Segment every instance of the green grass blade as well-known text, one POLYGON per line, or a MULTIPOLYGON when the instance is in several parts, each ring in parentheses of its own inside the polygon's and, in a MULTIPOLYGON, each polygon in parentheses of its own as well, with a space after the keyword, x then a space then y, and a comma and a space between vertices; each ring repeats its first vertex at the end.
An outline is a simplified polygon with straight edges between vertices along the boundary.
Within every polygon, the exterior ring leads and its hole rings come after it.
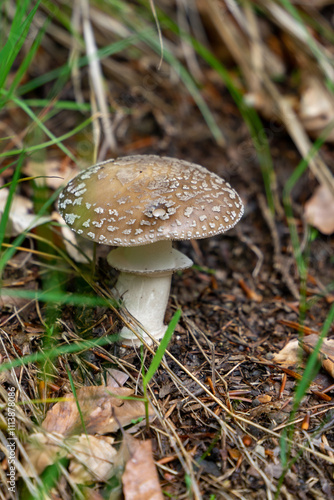
POLYGON ((301 250, 297 226, 294 218, 291 200, 291 193, 296 183, 307 169, 310 161, 318 152, 326 140, 328 134, 331 132, 333 126, 331 123, 316 140, 312 146, 307 156, 302 159, 285 184, 283 191, 283 203, 288 223, 290 234, 292 244, 295 258, 300 276, 304 275, 306 271, 305 265, 301 250))
POLYGON ((169 343, 177 325, 181 315, 181 311, 182 310, 178 309, 173 316, 168 326, 165 334, 163 338, 161 339, 160 344, 153 358, 149 368, 145 375, 143 377, 143 385, 147 386, 150 381, 156 372, 160 364, 169 343))
MULTIPOLYGON (((71 65, 69 63, 50 71, 32 80, 21 86, 18 90, 18 95, 22 95, 50 82, 62 76, 70 76, 72 70, 71 65)), ((120 40, 100 49, 96 51, 96 56, 101 60, 123 51, 124 50, 132 46, 137 46, 139 39, 139 33, 122 40, 120 40)), ((77 62, 78 69, 88 64, 88 58, 86 55, 79 58, 77 62)), ((148 36, 153 35, 154 29, 146 30, 148 36)))
POLYGON ((323 70, 327 77, 326 82, 328 89, 332 92, 334 92, 334 84, 332 80, 328 77, 328 73, 327 68, 332 68, 332 62, 327 56, 325 52, 318 47, 314 39, 311 35, 307 26, 304 22, 301 16, 295 6, 288 0, 279 0, 279 2, 291 15, 296 21, 304 33, 305 39, 309 48, 313 54, 319 65, 323 70))
MULTIPOLYGON (((41 28, 33 42, 31 47, 28 53, 25 57, 20 66, 16 72, 7 94, 7 99, 10 99, 11 96, 15 91, 30 65, 41 43, 41 41, 45 33, 48 24, 47 20, 42 28, 41 28)), ((1 103, 0 106, 1 108, 1 103)))
MULTIPOLYGON (((16 167, 14 173, 9 189, 9 191, 6 203, 0 222, 0 249, 5 237, 7 222, 8 223, 9 216, 11 205, 19 179, 23 162, 23 155, 19 159, 16 167)), ((0 266, 0 275, 2 270, 1 265, 0 266)))
POLYGON ((88 126, 93 121, 93 117, 90 117, 68 132, 59 137, 57 137, 46 127, 32 110, 27 105, 25 101, 13 97, 13 101, 28 114, 45 133, 49 136, 51 140, 38 144, 20 149, 11 150, 4 153, 0 153, 0 158, 5 157, 10 157, 24 152, 26 153, 30 153, 42 150, 49 146, 56 145, 69 157, 77 164, 77 160, 76 158, 67 147, 62 144, 62 140, 63 141, 73 136, 88 126))
POLYGON ((114 308, 118 306, 116 301, 98 296, 91 296, 80 294, 68 294, 45 291, 40 292, 29 290, 13 289, 3 288, 1 292, 10 297, 15 297, 30 300, 36 300, 47 303, 53 302, 54 303, 64 304, 77 306, 80 305, 84 305, 92 307, 100 306, 101 307, 109 307, 111 304, 114 308))
POLYGON ((118 334, 114 334, 103 337, 100 337, 93 340, 78 341, 72 344, 59 347, 50 348, 47 352, 36 352, 27 356, 23 356, 11 361, 0 364, 0 373, 13 368, 26 365, 33 363, 44 362, 46 355, 50 361, 51 360, 63 355, 81 352, 98 347, 102 347, 106 345, 111 344, 119 340, 120 336, 118 334))
MULTIPOLYGON (((18 98, 11 99, 22 109, 51 140, 53 144, 57 144, 60 149, 69 157, 76 163, 76 159, 69 149, 60 142, 60 139, 55 136, 44 124, 32 110, 28 107, 24 101, 18 98)), ((10 156, 12 154, 16 154, 17 150, 15 150, 12 152, 1 153, 0 157, 6 156, 10 156)), ((41 149, 41 145, 37 145, 32 147, 37 149, 35 150, 41 149)), ((7 96, 7 92, 0 90, 0 93, 7 96)), ((82 128, 82 124, 78 127, 82 128)), ((72 132, 71 130, 70 134, 73 135, 72 132)), ((90 117, 90 122, 92 119, 90 117)), ((24 150, 27 151, 27 149, 24 150)))
POLYGON ((14 62, 24 43, 31 24, 41 1, 38 0, 28 15, 27 13, 31 4, 30 0, 21 1, 23 0, 17 2, 16 9, 9 34, 5 45, 0 52, 0 88, 4 87, 8 75, 11 70, 14 62))

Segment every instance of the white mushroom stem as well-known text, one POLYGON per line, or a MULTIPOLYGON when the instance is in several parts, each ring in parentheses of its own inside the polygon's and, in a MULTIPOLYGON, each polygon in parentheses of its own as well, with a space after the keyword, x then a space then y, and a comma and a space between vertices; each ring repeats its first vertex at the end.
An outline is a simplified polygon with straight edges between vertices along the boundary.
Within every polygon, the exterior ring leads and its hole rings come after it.
MULTIPOLYGON (((124 305, 134 318, 153 336, 158 339, 162 337, 166 330, 166 325, 164 325, 164 318, 170 291, 172 272, 170 272, 164 276, 157 277, 145 275, 145 276, 129 273, 121 272, 115 287, 118 293, 124 301, 124 305)), ((121 331, 122 340, 138 339, 125 325, 121 331)), ((136 330, 149 341, 143 330, 134 325, 134 329, 136 330)))
MULTIPOLYGON (((160 339, 164 334, 166 330, 164 318, 170 291, 172 274, 177 270, 192 266, 192 261, 180 252, 172 248, 172 242, 168 240, 147 245, 132 247, 120 247, 110 252, 108 256, 108 264, 121 271, 113 291, 121 298, 126 309, 153 337, 160 339)), ((122 343, 131 345, 139 343, 137 338, 129 328, 125 327, 121 330, 122 343)), ((147 342, 151 341, 142 329, 134 324, 134 329, 144 337, 147 342)))

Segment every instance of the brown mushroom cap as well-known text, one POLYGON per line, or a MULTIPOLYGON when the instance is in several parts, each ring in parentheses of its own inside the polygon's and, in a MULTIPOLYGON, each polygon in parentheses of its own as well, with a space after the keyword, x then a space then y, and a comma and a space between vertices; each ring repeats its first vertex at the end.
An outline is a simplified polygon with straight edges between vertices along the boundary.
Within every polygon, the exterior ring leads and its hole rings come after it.
POLYGON ((201 166, 182 160, 151 155, 138 155, 123 157, 98 164, 87 169, 71 180, 59 196, 59 210, 65 221, 75 232, 93 241, 107 245, 122 246, 130 246, 143 245, 163 240, 176 240, 199 239, 222 233, 233 227, 240 220, 244 209, 240 197, 230 185, 220 177, 201 166))

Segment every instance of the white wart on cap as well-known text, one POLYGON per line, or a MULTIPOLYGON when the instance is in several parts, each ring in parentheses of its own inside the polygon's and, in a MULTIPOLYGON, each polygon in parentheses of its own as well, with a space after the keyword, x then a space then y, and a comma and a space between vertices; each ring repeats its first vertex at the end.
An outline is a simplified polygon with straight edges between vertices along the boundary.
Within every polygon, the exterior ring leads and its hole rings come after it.
POLYGON ((77 233, 95 242, 116 246, 126 246, 143 245, 162 240, 180 240, 206 238, 226 231, 234 226, 243 215, 243 205, 238 194, 230 185, 217 175, 198 165, 182 160, 151 155, 137 155, 107 161, 89 168, 70 181, 59 197, 59 211, 68 225, 77 233))

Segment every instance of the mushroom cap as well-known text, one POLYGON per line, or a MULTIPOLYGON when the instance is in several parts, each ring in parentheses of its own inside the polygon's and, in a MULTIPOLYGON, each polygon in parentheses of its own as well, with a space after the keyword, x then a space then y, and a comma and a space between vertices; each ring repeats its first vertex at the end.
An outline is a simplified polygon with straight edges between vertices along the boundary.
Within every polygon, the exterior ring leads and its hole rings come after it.
POLYGON ((162 240, 177 240, 200 239, 222 233, 235 226, 242 216, 244 209, 241 199, 234 189, 223 179, 201 166, 182 160, 152 155, 134 155, 106 161, 90 167, 72 179, 59 195, 59 211, 72 230, 89 240, 108 245, 119 246, 133 246, 149 244, 162 240))

